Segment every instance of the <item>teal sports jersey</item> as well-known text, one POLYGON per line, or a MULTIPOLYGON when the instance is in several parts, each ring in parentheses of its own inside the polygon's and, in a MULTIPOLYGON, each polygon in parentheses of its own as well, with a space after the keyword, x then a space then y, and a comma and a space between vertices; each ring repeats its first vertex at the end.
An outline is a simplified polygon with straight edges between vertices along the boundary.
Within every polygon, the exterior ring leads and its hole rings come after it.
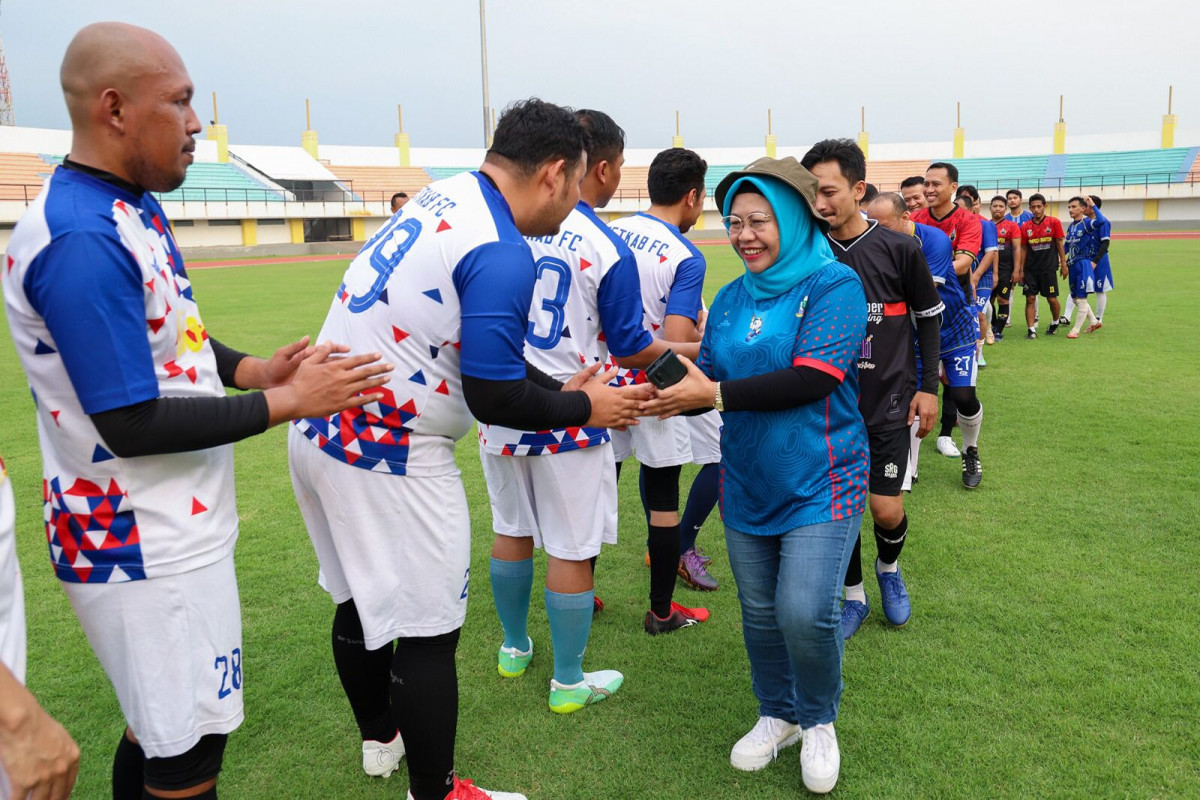
POLYGON ((858 356, 867 325, 867 303, 860 279, 849 267, 832 263, 780 296, 757 302, 747 291, 741 277, 720 289, 713 304, 696 365, 716 382, 747 378, 794 366, 813 367, 837 378, 841 382, 831 395, 821 400, 781 411, 723 411, 720 509, 725 525, 746 533, 775 536, 798 527, 843 519, 865 512, 868 473, 867 432, 858 408, 858 356))

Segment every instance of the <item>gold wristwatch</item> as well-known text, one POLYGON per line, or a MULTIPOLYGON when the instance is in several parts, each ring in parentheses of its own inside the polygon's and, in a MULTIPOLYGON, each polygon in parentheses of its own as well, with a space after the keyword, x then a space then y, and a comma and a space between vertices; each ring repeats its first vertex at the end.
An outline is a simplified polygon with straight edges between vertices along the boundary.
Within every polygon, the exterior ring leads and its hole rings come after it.
POLYGON ((721 389, 721 383, 717 381, 715 391, 714 406, 717 411, 724 411, 724 407, 721 389))

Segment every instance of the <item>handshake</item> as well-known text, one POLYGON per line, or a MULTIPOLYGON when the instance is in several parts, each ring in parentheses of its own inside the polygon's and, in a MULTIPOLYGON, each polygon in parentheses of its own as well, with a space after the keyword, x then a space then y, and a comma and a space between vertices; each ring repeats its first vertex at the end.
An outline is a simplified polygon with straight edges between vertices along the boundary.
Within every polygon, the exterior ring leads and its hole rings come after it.
POLYGON ((664 419, 692 409, 713 408, 715 403, 716 383, 707 378, 688 358, 678 356, 669 349, 644 370, 649 382, 614 388, 608 384, 616 375, 615 368, 600 373, 600 363, 595 364, 577 373, 563 385, 562 391, 582 391, 587 394, 591 403, 591 414, 585 425, 621 429, 638 424, 638 417, 651 416, 664 419))

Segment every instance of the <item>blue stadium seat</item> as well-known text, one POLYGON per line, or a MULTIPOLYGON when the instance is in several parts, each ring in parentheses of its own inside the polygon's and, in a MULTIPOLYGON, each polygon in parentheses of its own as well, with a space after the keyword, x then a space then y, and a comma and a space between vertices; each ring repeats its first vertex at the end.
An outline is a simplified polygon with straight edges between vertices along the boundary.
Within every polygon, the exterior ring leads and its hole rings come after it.
MULTIPOLYGON (((283 194, 256 180, 246 172, 231 164, 201 162, 192 164, 188 169, 184 184, 172 192, 158 195, 159 199, 166 202, 195 201, 224 202, 282 202, 285 198, 283 194)), ((61 156, 43 156, 48 162, 56 164, 61 163, 61 156)))

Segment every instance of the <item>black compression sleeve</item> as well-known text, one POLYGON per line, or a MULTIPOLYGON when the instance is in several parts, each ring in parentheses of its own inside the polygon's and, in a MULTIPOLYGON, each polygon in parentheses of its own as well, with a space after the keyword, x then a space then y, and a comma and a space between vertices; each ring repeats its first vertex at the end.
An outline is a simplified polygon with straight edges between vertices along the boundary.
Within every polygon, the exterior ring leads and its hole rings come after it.
POLYGON ((775 411, 789 409, 825 398, 835 390, 841 381, 827 373, 809 366, 798 366, 781 369, 748 378, 720 382, 723 404, 726 411, 775 411))
POLYGON ((543 372, 535 366, 526 361, 526 378, 542 388, 552 391, 560 391, 564 383, 543 372))
POLYGON ((1109 252, 1110 239, 1102 239, 1100 245, 1095 257, 1094 261, 1098 262, 1100 260, 1109 252))
POLYGON ((940 346, 940 318, 935 316, 916 319, 916 329, 917 339, 922 357, 922 373, 920 377, 919 391, 937 395, 939 380, 940 346), (926 354, 939 354, 934 356, 926 354))
POLYGON ((121 458, 194 451, 231 443, 265 431, 269 422, 268 406, 264 393, 257 392, 227 397, 161 398, 91 415, 91 419, 111 452, 121 458))
POLYGON ((209 341, 213 349, 217 365, 218 374, 224 386, 232 388, 243 388, 236 385, 234 381, 234 377, 237 367, 244 358, 248 357, 248 355, 235 350, 223 344, 210 336, 209 341))
POLYGON ((583 425, 591 414, 590 399, 582 392, 564 392, 547 390, 528 380, 495 381, 476 378, 463 374, 462 379, 464 397, 473 417, 486 424, 501 425, 520 430, 536 430, 583 425))

